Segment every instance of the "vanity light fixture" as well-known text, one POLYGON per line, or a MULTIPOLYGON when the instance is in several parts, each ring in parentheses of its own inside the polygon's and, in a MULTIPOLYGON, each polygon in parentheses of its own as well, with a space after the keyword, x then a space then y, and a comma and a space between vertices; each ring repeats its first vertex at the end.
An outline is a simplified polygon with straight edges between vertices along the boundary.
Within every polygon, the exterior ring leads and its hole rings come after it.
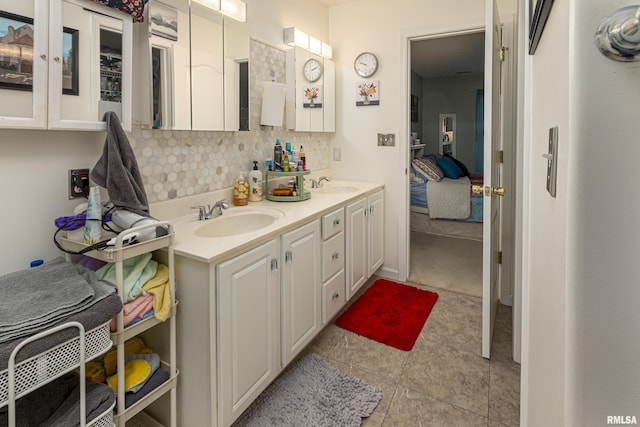
POLYGON ((223 15, 230 17, 237 20, 241 22, 246 22, 246 3, 241 0, 221 0, 221 11, 223 15))
POLYGON ((332 46, 316 38, 311 36, 297 28, 293 27, 289 27, 283 29, 283 39, 284 43, 293 46, 297 46, 303 48, 328 59, 332 59, 333 55, 332 46))
POLYGON ((214 10, 219 11, 220 11, 220 0, 193 0, 196 2, 214 10))
POLYGON ((324 42, 322 42, 322 51, 321 55, 326 58, 328 59, 332 59, 333 57, 333 53, 332 46, 324 42))
POLYGON ((322 53, 322 44, 321 40, 318 39, 311 36, 309 36, 309 49, 310 51, 319 55, 322 53))
POLYGON ((305 49, 309 49, 309 36, 304 32, 294 27, 284 28, 283 34, 284 42, 285 43, 291 46, 297 46, 305 49))

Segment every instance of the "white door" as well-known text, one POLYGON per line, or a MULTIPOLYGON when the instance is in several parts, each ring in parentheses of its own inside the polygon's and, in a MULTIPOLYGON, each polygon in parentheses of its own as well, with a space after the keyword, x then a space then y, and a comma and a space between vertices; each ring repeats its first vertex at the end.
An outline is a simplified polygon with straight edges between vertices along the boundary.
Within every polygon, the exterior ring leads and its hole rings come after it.
POLYGON ((496 194, 501 184, 500 177, 501 165, 494 161, 493 155, 500 148, 500 63, 498 59, 500 47, 500 23, 497 6, 494 0, 486 0, 485 59, 485 74, 484 91, 485 95, 484 130, 484 189, 483 253, 483 303, 482 356, 490 359, 492 337, 499 294, 499 268, 498 259, 500 222, 499 207, 500 201, 496 194))

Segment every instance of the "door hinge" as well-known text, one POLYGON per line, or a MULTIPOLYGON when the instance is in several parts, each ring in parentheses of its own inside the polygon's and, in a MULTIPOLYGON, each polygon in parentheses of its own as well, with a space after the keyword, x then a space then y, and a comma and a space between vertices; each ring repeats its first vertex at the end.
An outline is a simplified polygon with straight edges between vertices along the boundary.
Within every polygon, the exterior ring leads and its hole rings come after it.
POLYGON ((499 163, 504 163, 504 152, 503 150, 499 150, 497 153, 497 158, 496 162, 499 163))
POLYGON ((500 48, 498 54, 498 58, 499 62, 504 62, 506 58, 506 52, 508 49, 508 47, 504 47, 504 46, 500 48))
POLYGON ((497 256, 497 262, 498 264, 502 264, 502 262, 503 256, 502 251, 498 251, 497 256))

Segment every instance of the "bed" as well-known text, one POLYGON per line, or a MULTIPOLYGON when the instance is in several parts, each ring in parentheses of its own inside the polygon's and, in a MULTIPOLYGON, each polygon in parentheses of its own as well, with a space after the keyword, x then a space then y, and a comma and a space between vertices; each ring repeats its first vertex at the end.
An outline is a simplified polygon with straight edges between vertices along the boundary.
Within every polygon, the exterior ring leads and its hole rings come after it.
MULTIPOLYGON (((10 358, 14 358, 16 409, 17 425, 70 425, 71 419, 79 424, 79 389, 80 379, 74 371, 81 363, 79 329, 84 330, 85 360, 89 360, 104 353, 112 347, 108 322, 122 309, 122 303, 112 286, 96 279, 94 274, 83 267, 70 264, 59 258, 34 269, 23 270, 0 277, 0 305, 4 311, 0 324, 0 426, 8 425, 8 408, 12 403, 9 396, 10 358), (58 329, 70 324, 82 326, 58 329), (72 283, 66 292, 63 283, 72 283), (57 300, 55 306, 48 304, 50 300, 57 300), (42 410, 33 412, 34 404, 42 410), (66 298, 59 299, 59 294, 66 294, 66 298)), ((107 385, 86 382, 86 412, 92 425, 109 425, 115 400, 115 393, 107 385)))
POLYGON ((412 161, 410 191, 411 231, 465 238, 482 241, 483 202, 483 194, 473 194, 470 188, 474 185, 483 185, 483 175, 475 174, 469 174, 464 165, 449 156, 450 161, 438 161, 442 156, 431 154, 412 161), (457 169, 452 169, 452 164, 456 165, 457 169))

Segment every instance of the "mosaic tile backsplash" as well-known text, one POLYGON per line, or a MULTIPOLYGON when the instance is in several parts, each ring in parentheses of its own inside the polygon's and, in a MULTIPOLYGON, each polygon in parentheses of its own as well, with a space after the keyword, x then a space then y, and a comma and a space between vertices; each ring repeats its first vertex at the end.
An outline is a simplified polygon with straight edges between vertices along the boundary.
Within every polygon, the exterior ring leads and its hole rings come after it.
POLYGON ((283 128, 260 127, 260 114, 262 102, 263 81, 285 82, 286 52, 251 39, 250 67, 250 131, 230 132, 180 131, 145 129, 139 126, 133 126, 129 139, 141 170, 148 199, 151 203, 214 191, 232 187, 240 171, 246 176, 256 159, 264 174, 264 159, 272 157, 276 138, 281 137, 283 144, 289 140, 293 145, 303 146, 310 169, 327 169, 330 164, 330 134, 309 132, 290 132, 283 128))

